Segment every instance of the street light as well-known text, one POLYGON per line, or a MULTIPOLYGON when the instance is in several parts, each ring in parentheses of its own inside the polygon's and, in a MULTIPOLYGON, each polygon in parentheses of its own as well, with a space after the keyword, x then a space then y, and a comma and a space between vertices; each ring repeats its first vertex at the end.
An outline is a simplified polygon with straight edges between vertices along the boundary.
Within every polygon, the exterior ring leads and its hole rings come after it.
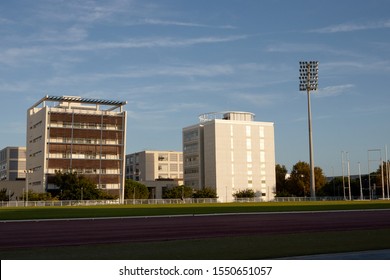
POLYGON ((33 170, 31 169, 27 169, 29 170, 24 170, 24 172, 26 175, 25 174, 26 178, 26 197, 25 206, 28 206, 28 202, 29 188, 28 190, 29 186, 29 179, 28 181, 29 177, 28 179, 29 175, 27 175, 33 173, 33 170))
POLYGON ((315 199, 316 195, 315 194, 315 179, 314 164, 314 160, 312 138, 311 110, 310 93, 311 90, 318 90, 318 69, 319 61, 299 61, 300 67, 300 80, 299 91, 307 91, 308 107, 308 119, 309 141, 310 167, 310 186, 311 198, 315 199))

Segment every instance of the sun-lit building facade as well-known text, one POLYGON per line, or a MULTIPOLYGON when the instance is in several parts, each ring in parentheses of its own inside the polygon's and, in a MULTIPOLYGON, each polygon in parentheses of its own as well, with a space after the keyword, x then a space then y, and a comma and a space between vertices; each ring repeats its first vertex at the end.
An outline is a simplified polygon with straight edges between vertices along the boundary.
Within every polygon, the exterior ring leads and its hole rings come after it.
POLYGON ((84 175, 94 181, 98 187, 113 193, 123 190, 125 174, 126 113, 123 108, 125 101, 119 101, 85 98, 74 96, 45 96, 27 110, 27 136, 26 151, 27 157, 26 170, 28 170, 27 179, 29 189, 40 192, 56 188, 52 180, 56 171, 69 172, 76 172, 84 175))
POLYGON ((183 128, 183 150, 184 184, 195 189, 201 189, 207 187, 215 189, 220 201, 228 202, 233 201, 233 194, 241 190, 252 189, 258 198, 268 201, 274 199, 276 186, 275 169, 274 126, 273 122, 259 122, 254 120, 254 114, 246 112, 222 112, 204 114, 199 117, 200 123, 183 128))

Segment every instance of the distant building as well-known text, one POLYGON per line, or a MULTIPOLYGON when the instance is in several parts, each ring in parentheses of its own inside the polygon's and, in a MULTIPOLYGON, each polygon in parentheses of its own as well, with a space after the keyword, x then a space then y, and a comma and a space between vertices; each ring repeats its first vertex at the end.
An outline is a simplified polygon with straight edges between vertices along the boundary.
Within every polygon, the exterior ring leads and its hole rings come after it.
POLYGON ((26 147, 6 147, 0 151, 0 189, 6 188, 11 200, 22 199, 23 197, 23 191, 25 190, 26 166, 26 147), (11 198, 11 193, 13 195, 11 198))
POLYGON ((220 201, 229 202, 233 200, 233 193, 249 188, 255 191, 256 196, 268 201, 274 199, 276 186, 275 171, 274 124, 270 122, 260 122, 254 121, 254 114, 246 112, 222 112, 204 114, 199 117, 200 123, 183 128, 183 153, 184 175, 184 184, 195 189, 201 189, 207 187, 213 188, 217 193, 220 201))
POLYGON ((178 151, 155 151, 147 150, 126 155, 126 178, 141 182, 149 188, 150 194, 150 198, 155 199, 153 198, 162 199, 162 189, 166 187, 171 187, 183 184, 183 153, 178 151))
POLYGON ((153 151, 147 150, 139 152, 126 155, 126 178, 131 179, 138 181, 143 181, 161 179, 183 179, 183 153, 176 151, 153 151))
POLYGON ((84 175, 94 181, 99 188, 115 193, 123 189, 124 181, 126 130, 126 111, 122 110, 126 102, 119 101, 84 98, 76 96, 45 96, 27 110, 27 165, 26 169, 30 172, 27 179, 30 189, 40 192, 56 188, 52 179, 56 170, 64 172, 73 171, 84 175))
POLYGON ((26 147, 6 147, 0 151, 0 181, 10 181, 25 180, 26 160, 26 147))

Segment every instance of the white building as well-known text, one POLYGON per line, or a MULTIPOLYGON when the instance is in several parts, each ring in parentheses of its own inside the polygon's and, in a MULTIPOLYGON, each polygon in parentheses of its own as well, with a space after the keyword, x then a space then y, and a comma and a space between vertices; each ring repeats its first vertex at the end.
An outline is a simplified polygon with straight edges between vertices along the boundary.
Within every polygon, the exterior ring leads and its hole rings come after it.
POLYGON ((26 158, 26 147, 6 147, 0 151, 0 181, 12 181, 25 180, 26 158))
POLYGON ((178 151, 155 151, 147 150, 126 155, 126 178, 141 182, 149 188, 150 194, 150 198, 155 199, 161 199, 162 197, 163 188, 167 188, 177 186, 183 184, 183 153, 178 151))
POLYGON ((6 147, 0 151, 0 189, 6 188, 10 200, 23 199, 23 192, 25 191, 26 165, 26 147, 6 147), (11 194, 15 194, 12 197, 11 194))
POLYGON ((137 181, 150 181, 158 179, 183 179, 183 153, 176 151, 155 151, 147 150, 126 155, 126 178, 131 179, 137 181))
POLYGON ((275 195, 276 180, 275 173, 274 123, 269 122, 260 122, 254 121, 254 114, 246 112, 223 112, 203 114, 199 117, 200 123, 183 128, 183 153, 184 175, 184 184, 195 189, 209 187, 215 189, 220 201, 228 202, 233 201, 233 194, 241 190, 253 189, 257 197, 261 198, 266 201, 272 200, 275 195))

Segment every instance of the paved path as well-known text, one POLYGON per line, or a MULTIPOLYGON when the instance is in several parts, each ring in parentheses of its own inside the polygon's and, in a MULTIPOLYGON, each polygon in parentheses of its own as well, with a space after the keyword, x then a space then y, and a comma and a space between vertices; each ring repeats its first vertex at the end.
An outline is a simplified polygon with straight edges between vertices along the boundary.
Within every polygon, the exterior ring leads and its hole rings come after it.
POLYGON ((380 210, 376 211, 341 211, 323 212, 250 214, 165 217, 126 218, 104 219, 62 220, 48 221, 0 222, 0 248, 14 248, 69 245, 97 244, 117 242, 136 242, 174 240, 208 238, 215 237, 272 234, 350 230, 379 229, 390 228, 390 210, 380 210))

